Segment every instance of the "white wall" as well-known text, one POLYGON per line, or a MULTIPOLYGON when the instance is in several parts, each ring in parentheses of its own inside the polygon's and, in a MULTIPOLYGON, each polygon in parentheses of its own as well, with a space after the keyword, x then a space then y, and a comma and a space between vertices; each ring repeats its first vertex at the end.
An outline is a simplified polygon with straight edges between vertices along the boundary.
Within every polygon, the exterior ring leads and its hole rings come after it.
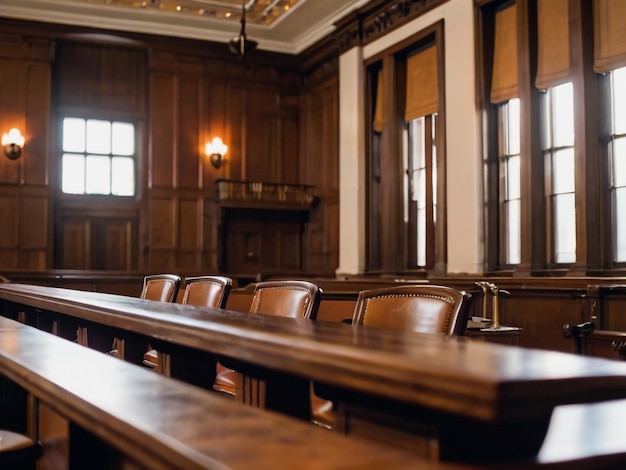
POLYGON ((365 265, 365 139, 363 119, 356 116, 363 116, 364 90, 364 72, 363 61, 443 19, 444 23, 447 185, 448 273, 483 273, 482 190, 482 166, 481 159, 480 118, 475 95, 475 67, 473 2, 469 0, 451 0, 363 48, 353 48, 340 57, 340 261, 337 275, 362 273, 365 265))

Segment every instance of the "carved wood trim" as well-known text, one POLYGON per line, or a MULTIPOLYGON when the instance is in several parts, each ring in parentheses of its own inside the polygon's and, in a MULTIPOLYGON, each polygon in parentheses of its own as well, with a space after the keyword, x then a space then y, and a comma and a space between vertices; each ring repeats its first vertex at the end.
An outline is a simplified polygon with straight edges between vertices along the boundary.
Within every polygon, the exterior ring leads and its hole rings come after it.
POLYGON ((353 47, 367 44, 390 32, 394 29, 420 16, 444 3, 449 0, 396 0, 391 2, 378 0, 368 3, 368 5, 345 17, 336 24, 337 30, 334 34, 339 46, 339 52, 343 53, 353 47))

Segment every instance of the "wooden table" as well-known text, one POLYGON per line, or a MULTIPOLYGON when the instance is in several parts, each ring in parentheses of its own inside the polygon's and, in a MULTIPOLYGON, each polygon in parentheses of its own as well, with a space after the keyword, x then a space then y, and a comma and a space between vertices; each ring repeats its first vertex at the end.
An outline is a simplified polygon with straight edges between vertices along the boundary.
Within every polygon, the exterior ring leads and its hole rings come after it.
MULTIPOLYGON (((159 303, 110 295, 24 285, 1 285, 0 298, 5 300, 5 315, 32 307, 41 310, 30 314, 40 317, 52 312, 135 335, 144 335, 172 346, 173 353, 198 352, 229 358, 250 373, 277 384, 273 390, 280 395, 282 379, 312 381, 325 386, 341 404, 351 407, 355 421, 373 422, 388 429, 401 430, 409 437, 424 430, 435 438, 442 459, 470 461, 514 459, 536 455, 541 447, 554 407, 561 404, 593 402, 626 397, 626 364, 613 361, 436 336, 273 317, 263 315, 159 303), (484 452, 486 441, 491 451, 484 452)), ((271 401, 279 411, 285 399, 271 401)), ((282 398, 289 397, 288 391, 282 390, 282 398)), ((178 375, 174 366, 172 376, 178 375)))
POLYGON ((275 413, 240 405, 214 393, 162 376, 0 316, 0 374, 22 387, 42 403, 70 421, 69 462, 64 468, 112 469, 117 468, 182 469, 257 469, 265 466, 278 469, 335 468, 379 469, 384 468, 453 469, 466 468, 429 463, 412 453, 377 444, 360 442, 275 413))

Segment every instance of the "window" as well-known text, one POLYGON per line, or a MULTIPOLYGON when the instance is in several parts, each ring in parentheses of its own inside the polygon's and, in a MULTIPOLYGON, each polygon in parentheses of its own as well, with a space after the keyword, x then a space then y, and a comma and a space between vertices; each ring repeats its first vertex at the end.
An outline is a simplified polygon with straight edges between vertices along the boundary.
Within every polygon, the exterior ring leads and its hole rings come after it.
POLYGON ((73 117, 63 118, 62 142, 62 192, 69 194, 92 194, 122 196, 135 196, 135 160, 136 156, 135 135, 135 127, 132 123, 73 117))
POLYGON ((575 180, 574 149, 574 111, 573 106, 574 100, 572 83, 568 82, 563 84, 549 88, 544 95, 542 129, 541 136, 543 155, 550 175, 548 193, 548 205, 550 217, 552 256, 551 263, 574 263, 576 259, 576 233, 575 180))
POLYGON ((611 205, 614 248, 614 262, 626 262, 626 109, 624 105, 626 101, 626 66, 610 72, 611 131, 609 153, 611 174, 610 181, 611 205))
POLYGON ((434 265, 433 252, 427 248, 434 245, 434 228, 436 221, 437 166, 435 129, 436 119, 436 114, 431 114, 408 122, 406 126, 405 155, 405 172, 407 176, 405 188, 406 196, 405 201, 405 220, 408 230, 408 239, 410 243, 408 253, 410 267, 430 268, 434 265))
POLYGON ((367 271, 372 272, 394 273, 407 272, 420 275, 445 273, 447 253, 445 171, 445 147, 444 78, 443 20, 373 57, 367 65, 368 81, 370 136, 367 175, 368 182, 367 201, 367 271))
POLYGON ((502 187, 500 191, 503 199, 501 203, 504 221, 501 235, 505 245, 503 262, 508 265, 519 264, 521 257, 521 225, 520 161, 520 98, 514 98, 500 105, 498 110, 499 144, 499 166, 501 174, 502 187))

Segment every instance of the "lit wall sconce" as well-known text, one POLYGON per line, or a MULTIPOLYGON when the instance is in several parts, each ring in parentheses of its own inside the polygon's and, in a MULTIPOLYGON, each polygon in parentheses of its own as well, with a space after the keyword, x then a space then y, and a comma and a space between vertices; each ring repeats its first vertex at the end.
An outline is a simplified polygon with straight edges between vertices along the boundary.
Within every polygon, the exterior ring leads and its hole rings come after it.
POLYGON ((25 139, 17 128, 12 128, 9 132, 4 134, 1 141, 6 157, 12 160, 16 160, 21 156, 21 152, 25 142, 25 139))
POLYGON ((224 155, 228 150, 228 146, 223 143, 219 137, 215 137, 212 141, 206 144, 205 151, 207 155, 210 159, 211 164, 217 169, 220 168, 223 161, 224 155))

